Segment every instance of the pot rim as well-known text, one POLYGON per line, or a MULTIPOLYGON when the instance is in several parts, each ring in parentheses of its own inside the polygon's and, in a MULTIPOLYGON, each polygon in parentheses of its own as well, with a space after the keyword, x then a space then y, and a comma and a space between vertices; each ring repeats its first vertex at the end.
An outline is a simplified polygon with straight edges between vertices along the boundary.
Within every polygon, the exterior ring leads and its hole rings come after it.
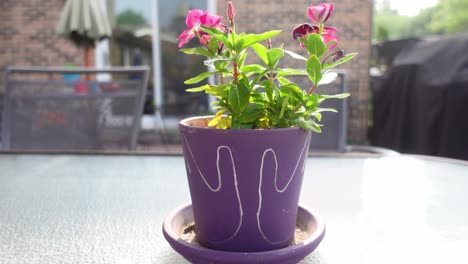
POLYGON ((220 129, 208 127, 201 127, 189 125, 188 122, 194 120, 200 119, 211 118, 215 115, 206 115, 204 116, 195 116, 187 118, 182 119, 179 123, 179 128, 182 130, 191 130, 210 131, 216 133, 223 133, 238 134, 261 133, 272 133, 291 132, 299 130, 308 131, 298 127, 281 128, 261 129, 244 129, 240 130, 230 129, 220 129))

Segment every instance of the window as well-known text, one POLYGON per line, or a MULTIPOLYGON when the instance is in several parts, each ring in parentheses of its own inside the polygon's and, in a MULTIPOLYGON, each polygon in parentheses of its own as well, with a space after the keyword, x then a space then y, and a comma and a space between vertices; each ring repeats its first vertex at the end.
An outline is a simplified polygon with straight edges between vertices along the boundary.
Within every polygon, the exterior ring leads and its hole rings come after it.
MULTIPOLYGON (((146 115, 151 113, 155 110, 150 106, 157 105, 156 110, 167 116, 184 116, 198 114, 204 114, 208 112, 208 96, 201 93, 188 93, 184 90, 189 88, 183 81, 205 70, 202 57, 188 56, 179 51, 177 37, 185 28, 185 18, 188 10, 194 8, 205 10, 213 10, 215 0, 204 1, 196 0, 173 0, 169 1, 155 0, 115 0, 115 22, 113 42, 111 46, 111 64, 115 66, 147 64, 152 68, 152 72, 145 109, 146 115)), ((197 46, 197 40, 193 40, 188 46, 197 46)))

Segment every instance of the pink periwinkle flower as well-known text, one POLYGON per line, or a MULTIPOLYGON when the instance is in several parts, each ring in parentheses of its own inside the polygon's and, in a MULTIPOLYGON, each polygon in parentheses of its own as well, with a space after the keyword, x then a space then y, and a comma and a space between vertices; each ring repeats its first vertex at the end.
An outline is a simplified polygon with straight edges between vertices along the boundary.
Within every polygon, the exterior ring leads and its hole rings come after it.
MULTIPOLYGON (((308 34, 316 33, 319 34, 319 27, 314 25, 306 24, 302 24, 297 26, 293 29, 293 37, 294 39, 306 37, 307 33, 308 34)), ((338 38, 337 31, 335 28, 331 27, 324 27, 321 35, 325 44, 327 44, 330 42, 334 41, 335 43, 328 48, 330 50, 337 46, 338 42, 338 38)), ((304 47, 303 43, 301 41, 301 47, 304 47)))
MULTIPOLYGON (((213 15, 207 12, 208 11, 203 11, 199 9, 193 9, 188 12, 186 19, 186 24, 188 28, 179 35, 178 39, 179 43, 178 47, 180 48, 187 43, 199 33, 203 31, 200 30, 200 26, 204 26, 206 27, 222 29, 221 21, 222 17, 221 16, 213 15)), ((206 39, 201 41, 206 43, 206 39)))
MULTIPOLYGON (((331 42, 334 41, 335 43, 328 48, 330 50, 337 46, 338 44, 339 39, 337 34, 337 30, 335 28, 331 27, 324 27, 322 34, 322 36, 326 45, 331 42)), ((318 31, 317 32, 318 34, 318 31)))
POLYGON ((332 58, 332 62, 335 62, 343 58, 345 54, 344 55, 344 50, 339 50, 334 53, 333 54, 332 58))
POLYGON ((228 4, 226 13, 229 20, 232 21, 234 20, 236 13, 236 9, 235 9, 233 4, 231 3, 233 2, 229 2, 228 4))
POLYGON ((200 44, 207 46, 210 43, 211 37, 210 35, 204 32, 201 32, 199 40, 200 44))
POLYGON ((318 30, 318 27, 310 25, 311 24, 300 24, 293 29, 293 39, 297 39, 303 37, 308 34, 312 33, 316 27, 318 30))
POLYGON ((310 6, 308 10, 308 14, 309 18, 313 21, 321 24, 326 22, 328 20, 332 13, 334 8, 334 4, 332 3, 322 3, 315 6, 314 5, 310 6))

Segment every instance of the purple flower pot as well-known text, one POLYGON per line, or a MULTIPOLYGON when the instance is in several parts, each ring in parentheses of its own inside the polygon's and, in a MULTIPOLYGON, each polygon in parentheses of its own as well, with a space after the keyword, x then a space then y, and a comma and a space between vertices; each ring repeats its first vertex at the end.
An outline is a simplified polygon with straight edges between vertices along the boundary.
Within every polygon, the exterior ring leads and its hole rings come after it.
POLYGON ((293 239, 298 207, 298 203, 311 133, 299 128, 244 130, 224 130, 201 127, 193 125, 210 119, 210 117, 199 117, 182 120, 179 126, 181 134, 194 215, 196 236, 199 242, 206 247, 217 250, 240 252, 253 252, 273 250, 288 246, 293 239))

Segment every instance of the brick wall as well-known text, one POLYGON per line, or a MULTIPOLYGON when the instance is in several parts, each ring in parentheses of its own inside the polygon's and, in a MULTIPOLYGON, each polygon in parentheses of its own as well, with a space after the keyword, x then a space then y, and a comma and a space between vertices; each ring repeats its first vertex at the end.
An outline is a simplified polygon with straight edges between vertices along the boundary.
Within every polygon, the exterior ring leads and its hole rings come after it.
MULTIPOLYGON (((344 64, 341 68, 347 71, 348 90, 351 94, 348 104, 348 141, 361 143, 366 140, 368 120, 368 111, 369 81, 368 70, 370 62, 371 38, 371 12, 372 6, 370 0, 335 0, 335 10, 328 25, 338 28, 340 40, 339 47, 348 52, 356 52, 360 54, 350 62, 344 64)), ((291 37, 291 31, 294 25, 310 21, 307 15, 307 7, 321 1, 301 0, 280 1, 276 0, 257 0, 253 1, 237 0, 232 0, 237 10, 236 24, 237 32, 246 31, 252 33, 260 33, 268 30, 277 29, 283 30, 282 34, 274 39, 273 47, 285 43, 285 48, 299 53, 303 52, 291 37)), ((218 14, 225 16, 225 10, 228 0, 217 1, 218 14)), ((288 60, 285 64, 294 66, 294 60, 288 60)))
POLYGON ((79 49, 71 42, 61 37, 57 36, 55 29, 59 19, 60 13, 65 2, 64 0, 0 0, 0 90, 0 95, 3 91, 3 78, 4 70, 7 65, 32 66, 61 66, 68 64, 82 65, 83 57, 83 51, 79 49))

